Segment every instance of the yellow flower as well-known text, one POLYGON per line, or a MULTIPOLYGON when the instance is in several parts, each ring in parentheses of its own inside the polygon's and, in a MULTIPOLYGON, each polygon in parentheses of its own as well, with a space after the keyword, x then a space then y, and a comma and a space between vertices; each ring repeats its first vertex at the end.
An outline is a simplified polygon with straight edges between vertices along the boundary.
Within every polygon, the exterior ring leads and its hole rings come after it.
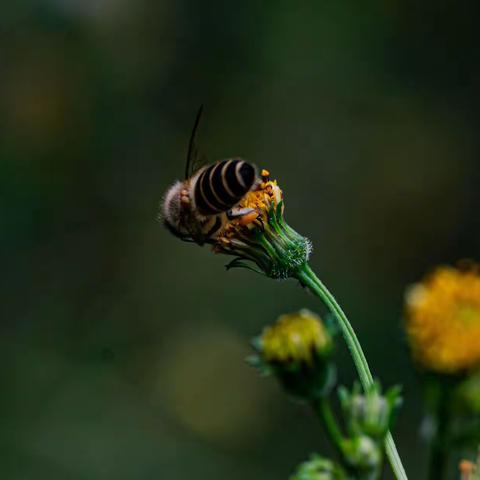
POLYGON ((317 315, 305 309, 299 312, 280 316, 275 324, 265 329, 261 337, 263 355, 266 360, 276 362, 301 361, 311 364, 316 353, 329 351, 332 344, 331 337, 321 320, 317 315))
POLYGON ((414 358, 425 368, 439 373, 455 373, 467 370, 480 364, 480 277, 478 267, 472 265, 467 269, 462 270, 451 267, 440 267, 418 284, 409 289, 406 296, 407 332, 414 358))

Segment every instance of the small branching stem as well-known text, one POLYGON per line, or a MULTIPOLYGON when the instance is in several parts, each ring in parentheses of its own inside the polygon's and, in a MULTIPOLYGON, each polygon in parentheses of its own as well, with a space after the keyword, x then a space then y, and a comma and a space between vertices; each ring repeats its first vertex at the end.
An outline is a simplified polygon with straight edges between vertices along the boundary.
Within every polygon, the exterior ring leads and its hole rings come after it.
POLYGON ((443 480, 446 476, 448 468, 448 454, 447 445, 449 432, 450 416, 450 385, 443 385, 438 381, 437 388, 437 394, 435 402, 435 407, 433 412, 436 425, 435 437, 432 439, 429 466, 429 473, 428 478, 431 480, 443 480))
MULTIPOLYGON (((308 288, 319 298, 336 318, 343 335, 345 341, 352 357, 359 376, 360 382, 366 392, 373 384, 373 378, 359 341, 347 317, 333 296, 316 275, 307 263, 297 269, 295 276, 304 286, 308 288)), ((386 436, 385 445, 386 453, 393 471, 397 480, 408 480, 407 476, 394 442, 392 435, 389 431, 386 436)))
POLYGON ((330 406, 328 398, 322 397, 311 404, 314 410, 323 424, 330 440, 342 460, 342 449, 343 435, 338 425, 330 406))

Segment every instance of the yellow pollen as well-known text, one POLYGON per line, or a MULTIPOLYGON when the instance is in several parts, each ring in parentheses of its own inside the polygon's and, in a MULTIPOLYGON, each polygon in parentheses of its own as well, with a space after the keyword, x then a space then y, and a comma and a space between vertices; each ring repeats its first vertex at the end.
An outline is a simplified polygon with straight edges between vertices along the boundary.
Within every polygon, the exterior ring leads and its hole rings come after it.
MULTIPOLYGON (((272 205, 275 207, 279 204, 283 197, 283 193, 277 184, 276 180, 271 181, 264 177, 264 180, 260 182, 256 188, 248 192, 241 200, 238 205, 239 208, 255 209, 258 213, 257 218, 253 221, 248 223, 242 220, 242 217, 229 220, 217 238, 217 242, 223 243, 225 239, 230 239, 236 237, 240 234, 246 232, 254 226, 261 226, 268 221, 268 213, 272 205)), ((268 170, 262 170, 262 177, 264 173, 269 174, 268 170)))
POLYGON ((440 267, 423 281, 413 286, 407 294, 406 302, 407 332, 412 351, 416 360, 427 369, 443 373, 453 373, 473 368, 480 364, 480 276, 477 269, 461 270, 450 267, 440 267))
POLYGON ((313 360, 315 352, 319 352, 324 351, 331 346, 331 338, 319 317, 307 310, 301 310, 300 312, 281 316, 274 325, 266 328, 262 335, 262 349, 264 357, 268 361, 288 362, 289 361, 303 361, 310 364, 313 360))

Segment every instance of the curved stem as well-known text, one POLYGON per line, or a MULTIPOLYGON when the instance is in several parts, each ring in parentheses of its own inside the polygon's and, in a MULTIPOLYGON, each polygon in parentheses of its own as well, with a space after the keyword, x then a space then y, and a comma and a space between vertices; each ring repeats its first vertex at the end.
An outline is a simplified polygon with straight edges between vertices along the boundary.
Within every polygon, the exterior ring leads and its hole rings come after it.
MULTIPOLYGON (((302 284, 310 289, 326 306, 335 316, 338 322, 345 341, 352 357, 364 390, 368 390, 373 384, 373 378, 365 356, 360 343, 347 317, 333 296, 326 287, 315 274, 308 264, 304 264, 297 271, 295 276, 302 284)), ((392 435, 389 431, 385 440, 385 445, 386 453, 395 476, 399 480, 408 480, 407 476, 395 445, 392 435)))

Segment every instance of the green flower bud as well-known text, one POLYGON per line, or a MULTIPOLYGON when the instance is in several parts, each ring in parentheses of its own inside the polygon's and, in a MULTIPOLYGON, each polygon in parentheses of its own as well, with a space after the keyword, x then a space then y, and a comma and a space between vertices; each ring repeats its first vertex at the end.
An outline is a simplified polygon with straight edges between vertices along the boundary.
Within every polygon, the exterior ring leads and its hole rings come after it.
POLYGON ((480 371, 478 371, 473 374, 469 376, 462 382, 458 388, 457 395, 457 400, 460 404, 463 410, 465 410, 469 413, 477 414, 480 413, 480 371))
POLYGON ((318 455, 314 454, 308 461, 299 465, 294 475, 290 477, 290 480, 346 480, 347 476, 341 467, 337 465, 333 462, 318 455))
POLYGON ((254 339, 253 346, 258 354, 250 359, 250 363, 257 367, 264 373, 268 374, 272 373, 277 377, 284 388, 291 394, 305 400, 313 400, 327 394, 331 389, 335 381, 335 367, 330 361, 330 357, 333 347, 332 337, 322 321, 316 314, 304 309, 299 312, 281 316, 274 325, 265 328, 261 336, 254 339))
POLYGON ((383 446, 366 435, 360 435, 343 440, 341 447, 344 459, 355 473, 366 472, 374 472, 379 471, 382 465, 383 457, 383 446))
POLYGON ((391 427, 396 413, 401 403, 400 392, 399 387, 392 387, 382 397, 380 384, 375 383, 365 394, 361 392, 359 384, 355 384, 351 392, 343 387, 339 388, 339 397, 346 421, 347 428, 351 436, 366 435, 374 439, 379 441, 383 440, 386 434, 391 427))

